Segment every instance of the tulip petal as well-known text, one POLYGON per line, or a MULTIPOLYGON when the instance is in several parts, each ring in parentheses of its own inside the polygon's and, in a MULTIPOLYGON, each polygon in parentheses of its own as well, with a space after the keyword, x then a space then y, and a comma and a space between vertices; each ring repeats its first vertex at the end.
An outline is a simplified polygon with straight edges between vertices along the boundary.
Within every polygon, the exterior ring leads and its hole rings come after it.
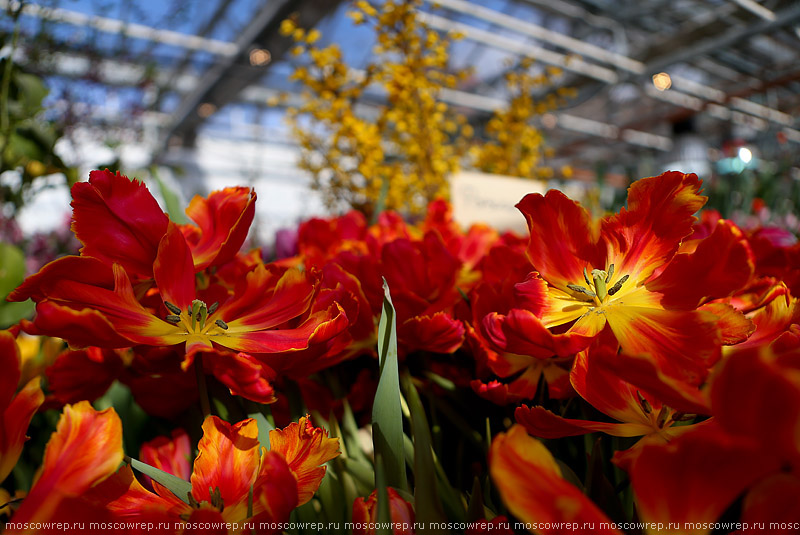
POLYGON ((203 423, 203 436, 198 445, 199 454, 195 460, 193 473, 191 477, 193 497, 199 502, 211 500, 210 493, 219 488, 221 496, 226 507, 231 507, 246 500, 251 487, 254 483, 258 474, 260 447, 258 440, 258 428, 255 420, 249 419, 232 425, 214 416, 208 416, 203 423))
POLYGON ((419 349, 439 353, 453 353, 463 344, 465 332, 463 324, 459 321, 453 319, 447 314, 443 312, 438 312, 429 316, 417 316, 410 318, 398 325, 398 342, 408 350, 419 349))
MULTIPOLYGON (((753 440, 741 440, 722 433, 717 425, 704 425, 675 438, 667 445, 644 444, 626 469, 630 477, 640 517, 645 522, 666 524, 671 521, 683 527, 686 522, 711 524, 707 529, 694 530, 694 533, 709 533, 713 524, 728 507, 743 491, 762 477, 778 468, 777 462, 766 458, 753 440)), ((655 528, 648 533, 658 533, 655 528)))
POLYGON ((166 232, 159 244, 157 256, 152 267, 156 283, 164 301, 174 304, 184 311, 190 308, 195 297, 195 279, 191 253, 184 237, 176 225, 171 222, 166 232))
POLYGON ((91 487, 113 474, 123 460, 121 422, 114 410, 95 411, 88 402, 84 401, 74 405, 67 405, 45 450, 41 475, 13 518, 14 522, 39 522, 51 519, 63 499, 81 496, 91 487))
POLYGON ((792 295, 784 283, 780 282, 773 285, 759 297, 757 304, 757 308, 748 315, 756 328, 750 337, 741 343, 725 349, 726 353, 737 352, 752 347, 758 347, 767 344, 789 329, 792 324, 800 323, 800 299, 792 295))
POLYGON ((324 429, 312 427, 309 416, 305 416, 285 428, 270 431, 270 451, 281 454, 285 459, 297 480, 298 498, 298 506, 307 503, 319 486, 327 468, 323 465, 340 454, 338 438, 329 438, 327 433, 324 429))
POLYGON ((16 342, 16 337, 9 330, 0 330, 0 369, 4 370, 4 373, 0 374, 0 411, 4 411, 8 406, 12 399, 17 388, 21 374, 21 359, 19 349, 16 342))
POLYGON ((238 326, 239 332, 234 331, 233 327, 226 331, 224 336, 215 337, 214 342, 227 348, 252 354, 263 353, 274 353, 305 349, 316 340, 325 340, 342 332, 349 323, 342 309, 337 303, 329 309, 313 315, 297 328, 292 328, 250 331, 245 331, 243 326, 238 326))
POLYGON ((203 354, 203 366, 206 372, 213 375, 230 390, 232 395, 240 396, 258 403, 271 403, 275 401, 275 391, 269 381, 267 373, 269 369, 252 356, 241 352, 236 354, 227 352, 205 350, 203 354))
POLYGON ((711 401, 716 421, 731 435, 745 437, 759 437, 763 445, 761 456, 784 459, 788 462, 800 463, 800 447, 797 440, 800 423, 800 348, 795 337, 790 346, 782 347, 777 343, 772 345, 739 352, 727 358, 715 378, 711 388, 711 401))
POLYGON ((655 270, 670 260, 677 250, 681 240, 693 233, 694 215, 708 199, 698 194, 702 183, 696 175, 677 172, 666 172, 659 176, 640 179, 631 185, 628 192, 627 209, 623 208, 619 213, 602 221, 602 235, 613 253, 608 262, 615 264, 615 271, 620 274, 628 274, 632 280, 628 283, 637 285, 646 281, 655 270))
POLYGON ((200 271, 211 266, 221 265, 233 258, 242 246, 254 217, 256 196, 255 191, 244 187, 233 187, 213 192, 206 198, 194 196, 186 210, 186 214, 198 224, 200 233, 197 241, 189 240, 194 264, 194 271, 200 271))
POLYGON ((26 440, 26 432, 34 415, 44 401, 44 395, 40 386, 40 377, 34 377, 16 395, 7 407, 2 408, 0 414, 0 483, 4 480, 13 469, 22 452, 23 447, 26 440))
POLYGON ((171 526, 177 514, 187 514, 191 512, 191 508, 167 490, 161 495, 149 491, 139 483, 130 466, 126 464, 114 474, 89 490, 83 495, 86 500, 99 506, 113 514, 115 519, 132 519, 141 520, 143 516, 163 516, 162 521, 169 521, 171 526))
POLYGON ((85 400, 94 401, 105 393, 111 385, 120 375, 123 369, 123 364, 120 358, 110 350, 102 350, 96 347, 91 347, 87 350, 69 351, 62 352, 53 364, 46 371, 48 382, 48 387, 53 396, 61 403, 74 403, 85 400), (91 357, 90 353, 99 354, 99 359, 91 357))
POLYGON ((176 429, 172 431, 171 437, 160 436, 142 445, 140 456, 142 462, 185 480, 190 480, 192 469, 190 461, 192 453, 192 447, 188 434, 182 429, 176 429))
POLYGON ((152 266, 156 256, 159 241, 166 230, 168 219, 143 183, 106 170, 91 172, 89 182, 77 182, 72 189, 73 224, 72 228, 83 245, 81 255, 95 257, 107 264, 118 263, 131 273, 144 277, 152 276, 152 266))
POLYGON ((716 316, 708 312, 697 310, 692 311, 664 310, 652 305, 652 301, 659 295, 647 292, 640 288, 623 300, 614 301, 604 306, 606 319, 625 354, 649 354, 663 372, 683 380, 690 384, 698 385, 705 379, 708 369, 719 359, 721 339, 716 316))
POLYGON ((530 261, 543 278, 551 284, 563 290, 567 289, 566 284, 580 284, 583 280, 583 269, 588 266, 604 269, 607 257, 605 244, 599 241, 599 228, 594 225, 588 212, 576 202, 571 200, 558 190, 550 190, 543 196, 539 194, 530 194, 523 198, 516 206, 526 218, 530 232, 530 240, 527 251, 530 261))
POLYGON ((536 437, 550 439, 582 435, 593 432, 602 432, 612 436, 627 437, 634 437, 646 435, 653 431, 652 426, 639 423, 613 423, 574 419, 567 419, 559 416, 539 406, 529 407, 523 405, 515 410, 515 420, 523 426, 528 433, 536 437))
POLYGON ((663 372, 649 355, 630 355, 622 353, 613 355, 607 354, 595 355, 593 360, 620 384, 635 385, 641 392, 646 393, 649 402, 658 404, 662 403, 673 409, 689 414, 711 414, 707 394, 700 390, 695 386, 663 372))
POLYGON ((553 356, 566 357, 571 356, 587 347, 596 333, 583 334, 579 332, 571 331, 561 334, 554 334, 546 328, 540 319, 530 312, 519 309, 512 309, 504 316, 493 313, 486 316, 482 323, 482 330, 485 337, 500 351, 539 358, 548 358, 553 356))
POLYGON ((298 498, 298 484, 294 474, 283 457, 279 453, 268 451, 263 454, 260 473, 255 485, 254 502, 253 508, 255 515, 252 522, 257 525, 264 523, 275 528, 259 531, 265 534, 282 533, 283 531, 279 526, 287 521, 291 512, 299 505, 298 498))
POLYGON ((721 339, 721 343, 725 345, 732 345, 739 344, 747 340, 755 330, 755 324, 743 314, 732 306, 726 303, 713 302, 702 305, 699 309, 714 314, 717 318, 717 325, 720 331, 721 339))
POLYGON ((260 264, 252 271, 247 274, 245 287, 237 289, 235 298, 222 305, 218 313, 228 324, 227 334, 273 328, 298 316, 308 309, 314 293, 314 286, 307 275, 296 269, 288 269, 282 275, 278 275, 260 264))
POLYGON ((744 500, 742 507, 742 522, 749 526, 753 526, 757 522, 770 526, 771 533, 791 535, 789 534, 796 533, 796 526, 800 525, 800 510, 797 506, 797 501, 800 496, 800 477, 793 474, 782 473, 774 475, 760 482, 750 490, 744 500))
MULTIPOLYGON (((653 430, 650 424, 651 418, 643 410, 636 387, 622 380, 604 365, 604 361, 613 360, 617 355, 616 347, 601 346, 580 353, 576 356, 570 376, 571 383, 576 392, 590 404, 603 413, 619 421, 647 425, 649 433, 653 430)), ((656 411, 660 410, 661 404, 651 396, 645 395, 656 411)))
POLYGON ((661 304, 668 308, 694 309, 703 302, 712 299, 727 297, 743 287, 750 279, 754 271, 752 255, 741 230, 729 221, 720 220, 710 236, 701 241, 693 253, 676 255, 657 278, 647 284, 647 290, 662 293, 661 304))
POLYGON ((516 424, 508 432, 499 434, 493 441, 489 453, 489 462, 492 479, 509 511, 521 521, 530 524, 536 523, 541 527, 530 530, 543 535, 567 533, 563 523, 576 523, 579 527, 587 523, 594 523, 596 533, 622 535, 612 525, 607 516, 576 487, 564 479, 556 461, 542 443, 527 434, 522 426, 516 424))

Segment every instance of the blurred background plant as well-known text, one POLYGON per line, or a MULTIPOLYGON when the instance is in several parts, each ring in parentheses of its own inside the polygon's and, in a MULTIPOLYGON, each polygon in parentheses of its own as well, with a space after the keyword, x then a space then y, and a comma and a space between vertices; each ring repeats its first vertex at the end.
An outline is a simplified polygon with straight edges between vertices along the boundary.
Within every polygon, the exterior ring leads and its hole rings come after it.
POLYGON ((545 156, 553 152, 547 149, 545 136, 534 122, 537 118, 567 104, 569 98, 577 95, 573 89, 560 87, 537 101, 534 97, 535 90, 549 87, 553 78, 563 75, 560 68, 550 66, 535 75, 532 70, 535 62, 533 58, 523 58, 514 69, 508 71, 504 76, 510 96, 507 106, 494 112, 491 119, 486 123, 483 133, 486 141, 475 143, 470 152, 474 159, 473 166, 484 172, 524 178, 536 178, 547 179, 553 177, 553 169, 542 164, 545 156))
POLYGON ((411 215, 421 215, 431 200, 448 196, 447 178, 459 167, 473 130, 464 117, 436 98, 443 89, 453 88, 469 74, 465 70, 453 72, 448 69, 449 47, 458 34, 441 34, 431 29, 415 15, 422 0, 400 1, 389 0, 378 11, 366 1, 355 2, 350 15, 355 24, 371 24, 377 38, 372 61, 362 70, 356 71, 343 62, 341 51, 335 43, 320 49, 312 44, 321 36, 318 30, 306 31, 287 19, 281 27, 282 34, 291 35, 297 44, 292 54, 306 57, 308 61, 295 69, 292 78, 302 83, 305 89, 302 105, 289 109, 288 116, 301 147, 300 167, 312 173, 312 188, 322 191, 328 208, 335 209, 350 206, 372 216, 383 208, 400 210, 411 215), (384 93, 385 103, 363 114, 363 104, 377 100, 374 94, 376 86, 384 93))
MULTIPOLYGON (((0 200, 4 216, 12 217, 38 190, 44 181, 38 179, 48 175, 62 174, 69 185, 78 180, 78 170, 64 163, 54 150, 57 141, 62 135, 62 131, 56 123, 46 118, 43 102, 49 91, 40 77, 26 71, 11 61, 10 54, 0 61, 2 73, 2 89, 0 93, 0 176, 0 200)), ((15 46, 12 37, 11 51, 15 46)))
MULTIPOLYGON (((26 272, 34 272, 46 263, 61 255, 77 251, 76 241, 69 231, 69 220, 62 227, 51 232, 25 236, 15 220, 16 213, 31 199, 44 189, 52 187, 54 183, 48 176, 61 176, 66 184, 71 186, 78 178, 78 170, 65 164, 55 151, 56 144, 63 132, 55 122, 47 118, 44 101, 49 92, 42 78, 15 64, 13 58, 19 37, 19 27, 15 24, 13 33, 5 38, 3 49, 6 53, 0 61, 0 328, 7 328, 33 312, 33 302, 7 303, 4 298, 24 279, 26 272)), ((21 12, 21 7, 11 13, 15 20, 21 12)))

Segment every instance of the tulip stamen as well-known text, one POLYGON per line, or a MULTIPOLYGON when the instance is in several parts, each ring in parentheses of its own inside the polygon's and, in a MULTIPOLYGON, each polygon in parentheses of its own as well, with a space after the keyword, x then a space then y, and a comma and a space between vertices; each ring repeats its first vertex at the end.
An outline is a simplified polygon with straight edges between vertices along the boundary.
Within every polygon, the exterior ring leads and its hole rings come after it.
POLYGON ((643 411, 647 415, 652 414, 652 407, 649 403, 637 389, 636 394, 643 411))
POLYGON ((223 500, 221 496, 221 492, 219 487, 217 487, 212 491, 211 487, 209 487, 209 492, 210 502, 212 506, 216 508, 221 512, 224 510, 224 504, 223 500))
POLYGON ((575 292, 583 294, 591 298, 595 297, 595 293, 585 287, 579 285, 571 284, 567 284, 567 288, 575 292))
POLYGON ((182 313, 181 309, 177 306, 167 301, 164 301, 164 304, 167 309, 174 315, 180 316, 181 312, 182 313))
POLYGON ((574 284, 567 284, 567 288, 571 291, 585 295, 592 298, 599 307, 609 296, 612 296, 620 290, 625 282, 629 279, 629 275, 622 276, 614 285, 609 288, 608 285, 612 280, 615 272, 615 264, 610 264, 606 270, 596 269, 591 269, 591 277, 586 267, 583 270, 583 276, 586 283, 586 287, 574 284))
POLYGON ((656 420, 658 428, 663 428, 667 420, 668 416, 670 412, 669 408, 666 406, 662 406, 661 410, 660 410, 656 420))
POLYGON ((620 278, 620 280, 615 283, 608 291, 608 295, 613 295, 619 291, 622 287, 625 282, 629 279, 629 275, 624 275, 624 276, 620 278))
POLYGON ((591 273, 592 275, 594 289, 597 296, 601 302, 604 300, 607 295, 606 279, 608 275, 605 270, 593 269, 591 273))

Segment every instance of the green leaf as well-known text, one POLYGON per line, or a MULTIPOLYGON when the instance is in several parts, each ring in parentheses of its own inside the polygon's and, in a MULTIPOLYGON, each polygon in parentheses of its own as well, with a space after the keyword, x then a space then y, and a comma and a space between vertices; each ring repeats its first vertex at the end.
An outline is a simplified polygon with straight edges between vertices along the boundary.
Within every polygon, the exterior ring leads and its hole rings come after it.
POLYGON ((167 213, 172 221, 178 224, 187 224, 189 221, 182 206, 179 195, 165 184, 165 183, 159 176, 155 167, 150 167, 150 173, 158 184, 160 193, 164 201, 167 213))
POLYGON ((322 508, 320 512, 326 522, 347 522, 347 512, 348 506, 352 508, 352 502, 346 505, 345 498, 345 492, 343 487, 335 472, 329 469, 326 473, 317 491, 317 497, 321 504, 322 508))
POLYGON ((23 72, 15 69, 13 76, 13 82, 17 90, 17 97, 25 106, 25 112, 32 115, 39 111, 43 100, 49 92, 42 79, 35 75, 23 72))
POLYGON ((7 328, 17 323, 24 318, 30 318, 34 310, 34 304, 32 300, 29 299, 22 302, 10 302, 0 301, 0 328, 7 328))
POLYGON ((601 438, 597 438, 588 461, 585 484, 585 491, 588 497, 608 515, 608 517, 621 523, 625 518, 622 504, 613 486, 605 475, 604 470, 605 465, 603 451, 601 444, 601 438))
POLYGON ((248 417, 256 420, 258 429, 258 438, 260 445, 270 451, 269 431, 276 429, 269 421, 263 413, 259 412, 255 412, 248 414, 248 417))
POLYGON ((364 487, 370 489, 375 489, 376 474, 372 467, 363 462, 357 461, 351 458, 344 458, 343 463, 345 468, 355 481, 364 487))
POLYGON ((151 466, 135 459, 131 458, 129 460, 132 467, 138 471, 148 476, 168 489, 177 497, 185 503, 189 504, 188 496, 191 492, 192 488, 190 482, 151 466))
POLYGON ((13 325, 23 318, 30 316, 33 311, 33 302, 29 299, 20 303, 8 303, 5 298, 18 286, 25 280, 25 256, 19 248, 7 243, 0 242, 0 328, 5 328, 13 325))
POLYGON ((376 522, 378 526, 375 532, 376 535, 393 535, 393 530, 389 526, 391 522, 391 510, 388 497, 387 482, 384 469, 385 464, 381 455, 376 453, 376 471, 375 469, 377 503, 376 522))
POLYGON ((467 522, 476 522, 482 519, 486 518, 485 507, 483 502, 482 487, 479 478, 474 476, 472 491, 470 497, 467 514, 467 522))
POLYGON ((403 432, 399 380, 395 310, 392 303, 389 287, 384 278, 383 284, 384 292, 383 311, 379 322, 378 339, 379 379, 373 406, 372 417, 373 442, 376 460, 380 458, 384 468, 387 485, 404 490, 408 489, 403 448, 403 432))
POLYGON ((13 290, 23 282, 25 274, 25 262, 23 252, 15 246, 7 243, 0 242, 0 297, 5 303, 5 297, 13 290))
POLYGON ((347 456, 358 461, 365 461, 367 458, 363 450, 359 441, 359 429, 351 408, 346 398, 342 398, 343 408, 343 416, 341 426, 341 434, 346 452, 347 456))
POLYGON ((410 377, 407 374, 404 378, 404 383, 408 405, 411 415, 412 432, 414 441, 414 468, 415 482, 414 493, 416 508, 415 512, 416 518, 422 526, 417 533, 434 532, 426 527, 434 523, 439 523, 448 521, 442 505, 438 488, 436 465, 434 461, 429 427, 422 403, 410 377))

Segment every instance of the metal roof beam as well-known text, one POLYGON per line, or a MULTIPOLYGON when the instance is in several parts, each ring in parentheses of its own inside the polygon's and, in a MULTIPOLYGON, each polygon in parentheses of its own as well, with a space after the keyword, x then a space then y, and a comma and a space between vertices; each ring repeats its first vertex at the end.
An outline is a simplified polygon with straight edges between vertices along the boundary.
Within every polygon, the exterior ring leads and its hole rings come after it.
MULTIPOLYGON (((159 90, 151 105, 149 106, 152 110, 158 107, 165 92, 165 89, 171 88, 177 78, 185 69, 191 60, 194 53, 187 51, 178 64, 174 67, 170 76, 163 84, 159 84, 159 90)), ((219 4, 204 25, 199 30, 197 35, 204 37, 210 33, 215 28, 226 12, 232 0, 219 0, 219 4)))
MULTIPOLYGON (((122 34, 135 38, 209 53, 227 57, 236 54, 236 44, 228 42, 221 41, 153 27, 104 17, 88 15, 74 11, 58 8, 49 8, 34 4, 23 4, 22 9, 22 15, 29 16, 60 23, 93 28, 106 33, 122 34)), ((7 9, 18 10, 20 5, 19 1, 0 0, 0 9, 7 9)))
POLYGON ((234 101, 243 89, 255 82, 267 72, 268 66, 250 66, 249 53, 252 47, 264 48, 270 52, 273 62, 284 55, 293 44, 292 39, 280 35, 279 30, 280 22, 296 12, 298 25, 309 28, 314 26, 337 6, 340 0, 274 0, 265 4, 253 17, 250 23, 241 32, 235 43, 236 52, 211 67, 202 76, 196 88, 182 99, 169 124, 162 133, 160 149, 153 159, 160 157, 172 136, 182 136, 184 143, 193 141, 196 129, 205 119, 197 113, 198 106, 203 103, 210 103, 219 108, 230 102, 234 101))
MULTIPOLYGON (((662 57, 644 65, 640 71, 637 61, 617 54, 613 56, 603 56, 594 49, 599 47, 559 34, 548 29, 463 0, 442 0, 439 4, 450 9, 476 17, 524 34, 546 40, 553 34, 560 36, 555 44, 573 52, 588 51, 597 59, 609 62, 637 78, 657 72, 668 66, 701 53, 695 47, 662 57)), ((517 40, 428 13, 420 13, 421 19, 433 28, 444 31, 456 31, 462 33, 466 38, 522 55, 533 57, 542 62, 558 66, 608 84, 616 84, 624 79, 613 70, 578 59, 570 59, 565 55, 535 45, 521 43, 517 40)), ((662 92, 649 91, 651 86, 646 86, 649 95, 664 101, 699 111, 703 107, 700 99, 720 103, 726 103, 732 108, 786 126, 791 126, 794 122, 792 117, 785 113, 741 99, 731 99, 721 90, 678 76, 672 76, 673 89, 662 92)), ((712 50, 738 40, 788 24, 800 18, 800 3, 777 13, 775 21, 762 21, 743 29, 738 29, 699 44, 704 50, 712 50)))
POLYGON ((703 40, 684 47, 674 52, 651 59, 646 63, 646 73, 658 72, 671 65, 691 60, 695 57, 712 53, 722 48, 737 44, 753 36, 781 28, 800 20, 800 2, 792 6, 775 13, 775 20, 761 20, 754 24, 740 28, 736 28, 726 32, 722 35, 703 40))

